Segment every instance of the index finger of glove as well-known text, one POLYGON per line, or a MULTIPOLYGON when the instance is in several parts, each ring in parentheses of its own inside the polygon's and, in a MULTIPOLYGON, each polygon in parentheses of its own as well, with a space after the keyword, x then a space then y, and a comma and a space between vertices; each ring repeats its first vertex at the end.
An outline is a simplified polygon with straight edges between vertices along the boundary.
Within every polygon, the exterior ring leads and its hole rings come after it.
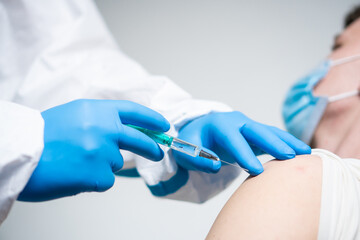
POLYGON ((280 138, 290 146, 296 153, 297 154, 301 155, 302 154, 311 154, 311 150, 310 146, 309 146, 294 136, 287 132, 282 130, 275 127, 270 127, 273 132, 278 135, 279 139, 280 138))
POLYGON ((142 127, 151 130, 165 132, 169 130, 170 126, 169 122, 159 113, 151 109, 139 104, 129 101, 114 101, 113 99, 112 103, 118 111, 119 116, 123 124, 130 124, 142 127))
POLYGON ((267 126, 254 122, 252 123, 247 123, 241 130, 242 133, 246 140, 252 144, 260 148, 271 155, 278 159, 289 159, 295 157, 295 151, 285 142, 267 126))

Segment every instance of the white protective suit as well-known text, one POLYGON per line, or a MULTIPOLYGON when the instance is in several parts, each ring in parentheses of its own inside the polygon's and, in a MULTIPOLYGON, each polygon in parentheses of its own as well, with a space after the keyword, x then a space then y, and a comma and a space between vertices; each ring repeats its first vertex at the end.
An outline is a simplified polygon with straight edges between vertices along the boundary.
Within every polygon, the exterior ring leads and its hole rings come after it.
MULTIPOLYGON (((190 120, 213 111, 230 111, 229 107, 220 103, 194 99, 166 77, 150 75, 138 64, 123 54, 118 48, 93 2, 88 0, 70 1, 62 0, 52 1, 6 0, 0 2, 0 178, 0 223, 5 219, 13 203, 26 184, 37 164, 41 155, 43 146, 43 120, 39 111, 80 98, 109 99, 131 100, 149 107, 163 114, 172 124, 172 134, 176 134, 180 127, 190 120)), ((239 174, 239 170, 230 166, 224 166, 218 174, 208 174, 200 172, 188 171, 178 167, 169 154, 160 162, 153 162, 123 151, 125 160, 124 175, 135 175, 139 173, 153 194, 169 198, 197 202, 203 202, 223 189, 239 174)))

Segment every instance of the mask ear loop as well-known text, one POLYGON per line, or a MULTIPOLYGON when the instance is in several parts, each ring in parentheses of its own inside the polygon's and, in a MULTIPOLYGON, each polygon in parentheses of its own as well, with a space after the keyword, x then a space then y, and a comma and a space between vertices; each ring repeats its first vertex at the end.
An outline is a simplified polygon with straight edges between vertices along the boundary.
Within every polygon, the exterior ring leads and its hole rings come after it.
MULTIPOLYGON (((340 100, 350 97, 358 95, 360 95, 360 87, 359 89, 339 94, 334 96, 328 97, 328 101, 330 102, 334 102, 340 100)), ((360 55, 354 55, 352 56, 346 57, 335 60, 330 60, 330 67, 338 66, 339 65, 348 63, 353 61, 360 60, 360 55)))
POLYGON ((360 93, 359 89, 358 89, 356 90, 355 90, 339 94, 334 96, 328 97, 328 101, 330 102, 334 102, 340 100, 350 97, 359 95, 360 93))
POLYGON ((347 63, 358 60, 360 60, 360 55, 353 55, 355 56, 351 56, 342 58, 335 60, 330 60, 330 67, 336 66, 347 63))

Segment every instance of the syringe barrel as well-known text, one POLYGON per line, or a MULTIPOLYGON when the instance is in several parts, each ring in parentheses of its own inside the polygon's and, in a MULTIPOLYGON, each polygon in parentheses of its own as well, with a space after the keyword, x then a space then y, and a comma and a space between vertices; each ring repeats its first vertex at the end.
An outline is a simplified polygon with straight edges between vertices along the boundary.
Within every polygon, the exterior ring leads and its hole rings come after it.
POLYGON ((172 141, 173 141, 173 137, 161 132, 154 131, 150 130, 140 127, 128 124, 130 125, 127 125, 142 132, 151 138, 156 142, 163 145, 170 147, 171 147, 172 141))
POLYGON ((192 156, 194 157, 198 156, 201 149, 198 146, 188 143, 177 138, 173 138, 173 140, 170 147, 175 150, 179 151, 192 156))

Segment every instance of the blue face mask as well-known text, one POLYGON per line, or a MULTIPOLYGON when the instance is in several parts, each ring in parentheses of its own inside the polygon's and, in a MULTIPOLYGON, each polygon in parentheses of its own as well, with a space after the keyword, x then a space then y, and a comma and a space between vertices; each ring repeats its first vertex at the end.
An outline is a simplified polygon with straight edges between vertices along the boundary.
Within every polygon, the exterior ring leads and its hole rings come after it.
POLYGON ((346 63, 360 59, 360 55, 357 55, 337 60, 327 60, 307 76, 299 80, 289 91, 286 97, 283 107, 283 116, 287 130, 292 134, 306 143, 309 144, 312 138, 316 128, 320 121, 327 107, 328 103, 333 102, 353 96, 358 95, 360 90, 349 91, 332 97, 324 96, 313 96, 313 90, 320 80, 325 77, 331 67, 346 63))

